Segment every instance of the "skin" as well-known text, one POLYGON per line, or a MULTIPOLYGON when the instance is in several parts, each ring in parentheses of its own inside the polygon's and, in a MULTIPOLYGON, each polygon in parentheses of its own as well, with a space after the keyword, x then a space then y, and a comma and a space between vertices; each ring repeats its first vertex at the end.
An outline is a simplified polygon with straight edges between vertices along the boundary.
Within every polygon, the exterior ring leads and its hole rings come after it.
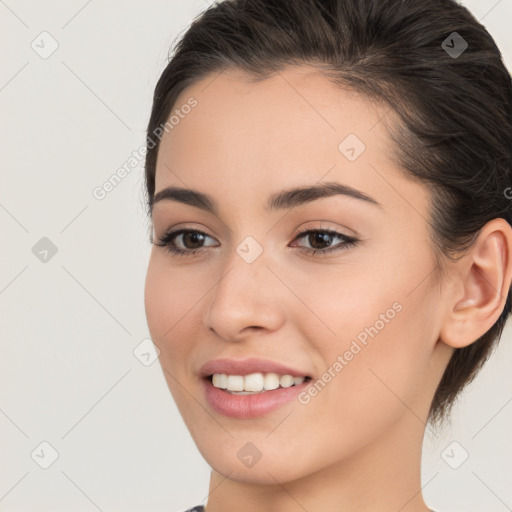
MULTIPOLYGON (((335 87, 312 66, 289 67, 260 83, 250 83, 242 73, 234 70, 208 77, 182 91, 174 106, 179 109, 192 95, 199 104, 162 138, 156 170, 156 193, 171 184, 208 193, 219 203, 218 216, 171 200, 155 203, 152 214, 155 241, 170 229, 185 227, 206 232, 203 252, 180 258, 153 244, 146 277, 145 306, 151 338, 161 351, 160 360, 170 391, 193 438, 212 471, 207 512, 292 512, 321 510, 327 512, 427 512, 421 491, 420 473, 422 444, 430 403, 454 347, 467 346, 488 330, 500 315, 511 279, 512 232, 506 222, 497 218, 486 225, 469 253, 456 263, 447 262, 443 276, 436 269, 427 223, 430 194, 424 186, 410 180, 393 160, 393 149, 382 118, 393 119, 388 110, 355 93, 335 87), (198 371, 210 359, 257 357, 283 362, 318 379, 349 347, 358 334, 377 321, 396 302, 402 308, 307 405, 292 401, 275 411, 253 420, 229 418, 216 413, 205 399, 198 371), (272 192, 323 181, 347 184, 374 198, 381 206, 339 194, 288 210, 268 212, 263 207, 272 192), (299 247, 326 249, 306 235, 296 239, 300 229, 331 229, 359 239, 359 244, 323 256, 301 253, 299 247), (350 132, 363 141, 367 149, 352 163, 337 148, 350 132), (249 265, 235 249, 249 235, 263 248, 263 253, 249 265), (236 454, 247 442, 252 442, 263 456, 253 467, 245 467, 236 454)), ((183 250, 200 247, 182 237, 173 240, 183 250)), ((332 246, 343 242, 334 236, 332 246)))

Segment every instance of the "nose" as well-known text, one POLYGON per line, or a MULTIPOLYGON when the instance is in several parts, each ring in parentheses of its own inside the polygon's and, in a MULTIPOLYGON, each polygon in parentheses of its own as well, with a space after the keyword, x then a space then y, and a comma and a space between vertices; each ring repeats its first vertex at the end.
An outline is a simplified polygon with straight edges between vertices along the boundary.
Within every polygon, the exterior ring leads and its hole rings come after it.
POLYGON ((210 302, 205 314, 205 320, 206 327, 225 340, 240 341, 249 336, 253 337, 256 331, 270 331, 277 330, 284 320, 283 307, 285 303, 286 288, 271 269, 264 252, 253 260, 246 258, 243 251, 244 247, 242 243, 225 262, 220 279, 208 295, 210 302))

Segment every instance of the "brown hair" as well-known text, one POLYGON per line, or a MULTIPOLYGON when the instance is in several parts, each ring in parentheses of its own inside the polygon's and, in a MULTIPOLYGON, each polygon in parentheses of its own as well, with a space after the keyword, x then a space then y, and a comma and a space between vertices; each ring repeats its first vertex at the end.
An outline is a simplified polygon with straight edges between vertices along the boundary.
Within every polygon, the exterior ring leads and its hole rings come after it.
MULTIPOLYGON (((396 159, 409 176, 427 185, 432 194, 429 224, 438 267, 442 272, 442 255, 454 259, 470 247, 482 227, 491 219, 500 217, 512 224, 511 203, 505 192, 511 181, 512 159, 512 83, 493 38, 466 8, 450 0, 226 0, 212 5, 197 17, 179 41, 155 88, 152 110, 147 130, 147 149, 145 171, 148 215, 151 215, 159 141, 152 138, 166 122, 181 91, 209 74, 231 69, 243 70, 256 80, 263 79, 291 64, 312 64, 324 71, 325 76, 341 87, 348 87, 389 106, 399 121, 388 131, 396 144, 396 159)), ((469 346, 455 350, 433 398, 429 415, 430 422, 442 422, 462 389, 476 376, 499 339, 511 310, 511 293, 509 289, 504 309, 492 328, 469 346)))

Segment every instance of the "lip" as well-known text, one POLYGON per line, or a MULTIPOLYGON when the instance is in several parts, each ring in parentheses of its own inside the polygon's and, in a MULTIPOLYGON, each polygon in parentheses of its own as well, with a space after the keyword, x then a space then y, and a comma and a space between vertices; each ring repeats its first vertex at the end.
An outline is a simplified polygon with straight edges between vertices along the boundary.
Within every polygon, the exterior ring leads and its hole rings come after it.
POLYGON ((247 395, 236 395, 215 387, 207 378, 202 379, 205 396, 207 401, 215 412, 230 417, 240 419, 251 419, 271 413, 287 403, 293 400, 308 386, 313 382, 312 380, 306 381, 298 385, 294 385, 287 388, 280 388, 263 392, 259 394, 247 395))
POLYGON ((282 375, 290 375, 296 377, 311 377, 308 372, 292 368, 278 362, 259 358, 233 359, 223 358, 210 361, 203 365, 199 371, 201 377, 205 378, 215 373, 223 373, 231 375, 239 375, 244 376, 253 373, 276 373, 282 375))
POLYGON ((245 419, 255 418, 272 412, 296 398, 313 380, 308 372, 293 368, 278 362, 256 358, 240 359, 231 359, 225 358, 210 361, 201 367, 199 373, 202 378, 203 388, 206 400, 215 412, 232 418, 245 419), (283 375, 290 375, 294 377, 311 377, 300 384, 250 395, 236 395, 215 387, 208 377, 215 373, 221 373, 244 376, 253 373, 272 373, 283 375))

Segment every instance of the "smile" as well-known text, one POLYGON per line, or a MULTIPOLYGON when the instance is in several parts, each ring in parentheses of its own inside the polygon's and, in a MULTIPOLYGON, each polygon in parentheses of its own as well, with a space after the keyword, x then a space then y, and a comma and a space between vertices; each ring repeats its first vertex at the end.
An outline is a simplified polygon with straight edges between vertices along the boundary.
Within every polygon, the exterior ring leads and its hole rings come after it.
POLYGON ((290 384, 290 375, 265 374, 259 373, 242 376, 238 375, 216 374, 202 379, 204 396, 207 402, 215 412, 224 416, 239 419, 250 419, 260 417, 275 411, 290 402, 296 402, 297 396, 307 388, 313 380, 308 377, 292 377, 292 384, 290 384), (255 391, 246 390, 245 378, 248 378, 247 388, 260 388, 263 382, 263 388, 255 391), (271 389, 265 389, 266 381, 271 389), (281 387, 281 378, 286 386, 281 387), (240 390, 242 383, 244 389, 240 390), (215 377, 215 384, 212 382, 215 377), (228 389, 228 386, 235 389, 228 389), (222 385, 227 387, 218 387, 222 385))
POLYGON ((219 389, 223 389, 234 394, 250 394, 261 393, 281 388, 288 388, 292 386, 301 384, 305 381, 307 377, 295 377, 288 374, 280 375, 274 372, 266 373, 250 373, 244 376, 240 375, 230 375, 222 373, 216 373, 210 376, 213 386, 219 389))

